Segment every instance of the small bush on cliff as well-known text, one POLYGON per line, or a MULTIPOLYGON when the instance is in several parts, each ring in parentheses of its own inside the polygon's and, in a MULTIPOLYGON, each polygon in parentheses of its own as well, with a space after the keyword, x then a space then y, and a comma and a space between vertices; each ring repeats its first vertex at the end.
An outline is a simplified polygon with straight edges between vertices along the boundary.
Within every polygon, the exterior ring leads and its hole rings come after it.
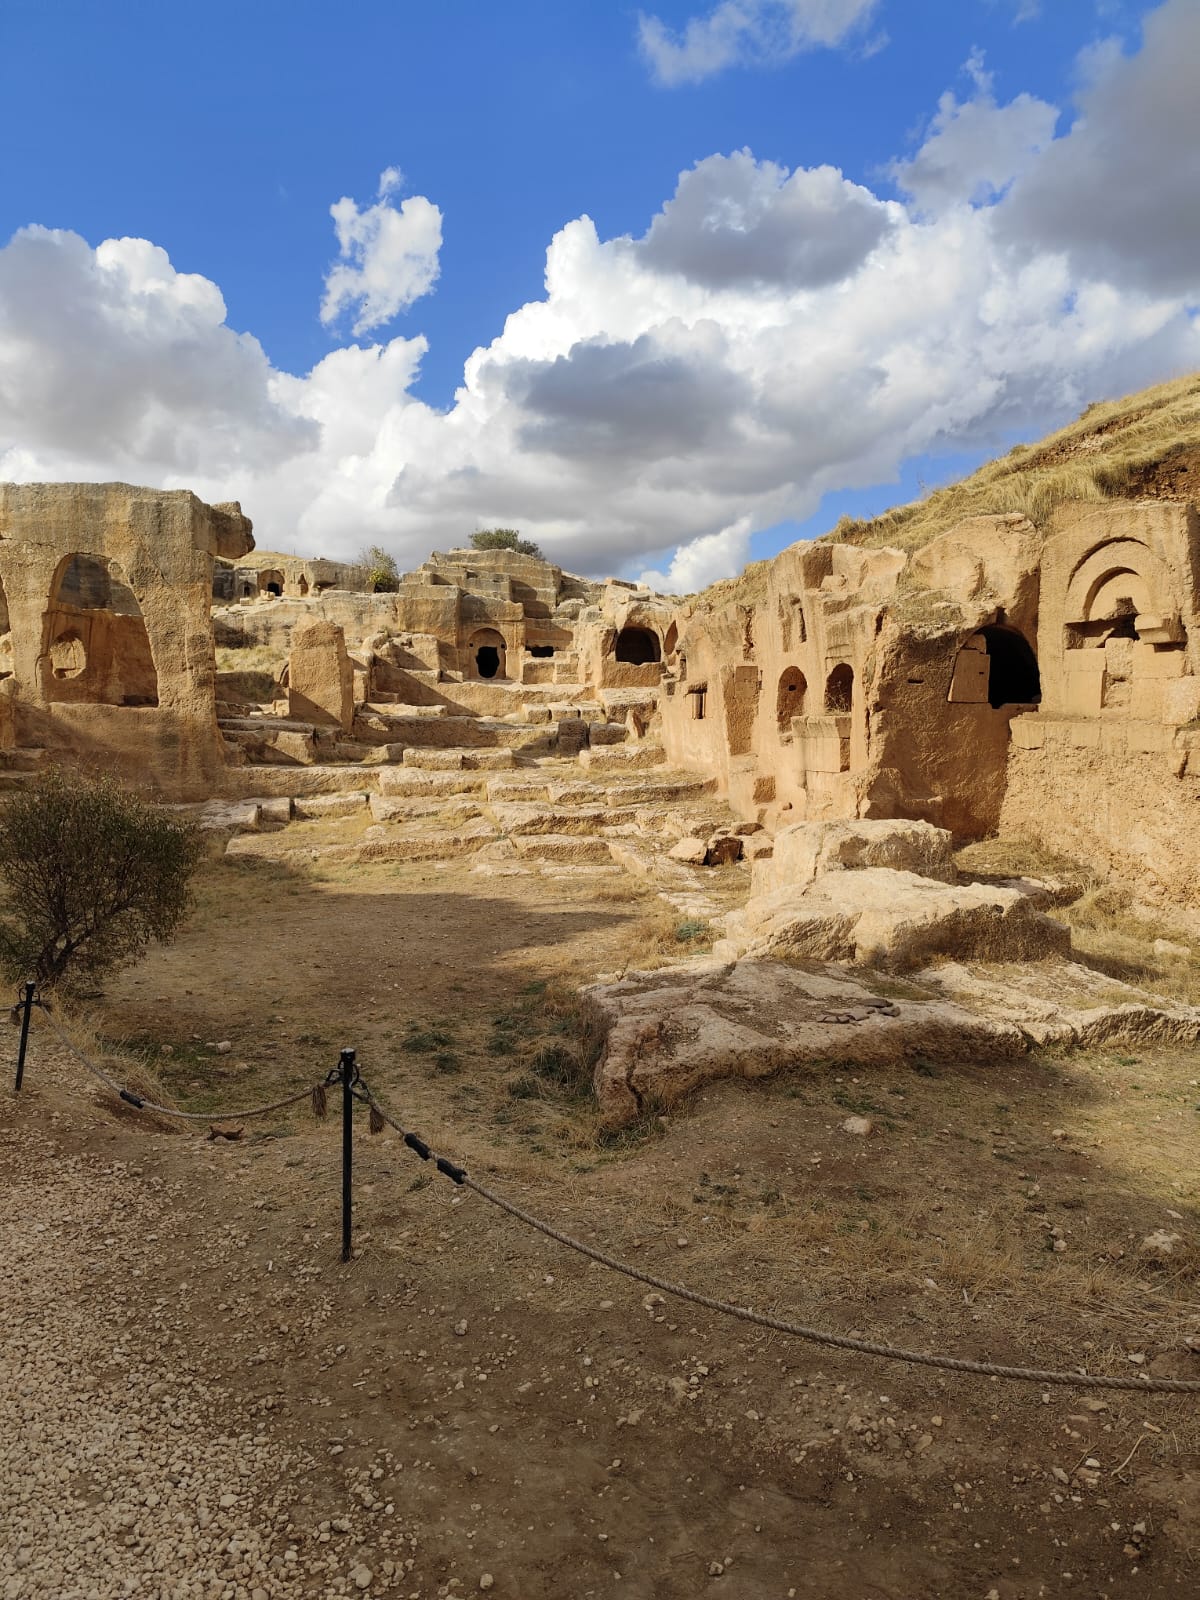
POLYGON ((70 977, 95 974, 138 958, 151 941, 170 941, 191 903, 190 882, 204 850, 197 829, 155 805, 125 793, 112 777, 90 781, 52 769, 0 806, 0 876, 8 890, 0 921, 0 965, 14 978, 32 977, 48 988, 70 977))
POLYGON ((537 557, 543 556, 540 547, 533 541, 522 538, 518 530, 506 528, 493 528, 477 531, 471 535, 471 545, 478 550, 509 550, 519 554, 537 557))
POLYGON ((398 591, 400 574, 396 558, 383 548, 372 546, 362 551, 356 564, 361 572, 367 589, 374 593, 394 593, 398 591))

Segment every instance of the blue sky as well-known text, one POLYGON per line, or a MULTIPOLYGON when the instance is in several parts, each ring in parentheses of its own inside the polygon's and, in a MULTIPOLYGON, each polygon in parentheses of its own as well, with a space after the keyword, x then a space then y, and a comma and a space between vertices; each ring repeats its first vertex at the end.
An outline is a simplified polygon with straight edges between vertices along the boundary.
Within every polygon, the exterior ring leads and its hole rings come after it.
POLYGON ((350 555, 366 541, 388 544, 406 564, 491 522, 518 523, 563 564, 587 571, 652 572, 688 588, 853 512, 881 509, 1069 416, 1090 400, 1196 366, 1196 123, 1184 68, 1197 59, 1197 6, 1091 0, 665 0, 639 8, 596 1, 437 5, 214 0, 203 8, 128 0, 0 0, 0 477, 126 477, 244 501, 264 544, 350 555))

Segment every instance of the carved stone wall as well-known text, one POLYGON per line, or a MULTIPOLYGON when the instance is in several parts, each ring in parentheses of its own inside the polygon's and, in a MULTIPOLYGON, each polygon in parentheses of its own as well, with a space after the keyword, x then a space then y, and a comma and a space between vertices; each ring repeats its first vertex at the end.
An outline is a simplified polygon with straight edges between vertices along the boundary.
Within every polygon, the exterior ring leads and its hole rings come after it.
POLYGON ((224 761, 215 712, 211 593, 214 556, 236 559, 252 548, 251 526, 236 504, 209 507, 187 491, 158 491, 121 484, 0 485, 0 578, 8 624, 8 648, 0 656, 0 671, 12 679, 11 743, 111 769, 116 762, 135 781, 171 798, 199 798, 218 790, 224 761))

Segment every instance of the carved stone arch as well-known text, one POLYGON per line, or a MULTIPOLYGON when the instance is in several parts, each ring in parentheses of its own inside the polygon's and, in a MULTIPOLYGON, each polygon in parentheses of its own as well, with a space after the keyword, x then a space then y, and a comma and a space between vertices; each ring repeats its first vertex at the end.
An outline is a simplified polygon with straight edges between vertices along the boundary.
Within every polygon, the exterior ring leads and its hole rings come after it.
POLYGON ((807 683, 803 673, 797 666, 788 666, 780 677, 777 692, 777 724, 780 732, 789 731, 792 718, 805 715, 805 703, 807 691, 807 683))
POLYGON ((1172 609, 1168 576, 1159 557, 1141 540, 1125 538, 1107 541, 1093 548, 1076 566, 1068 582, 1064 615, 1068 647, 1084 644, 1093 637, 1103 637, 1114 632, 1136 638, 1136 617, 1141 616, 1159 618, 1172 609))
POLYGON ((74 552, 60 559, 52 580, 44 619, 40 661, 42 693, 47 701, 132 706, 158 706, 158 674, 141 606, 118 561, 88 552, 74 552))
POLYGON ((950 704, 988 704, 993 709, 1011 705, 1038 704, 1041 699, 1041 684, 1037 656, 1021 631, 1008 625, 994 624, 979 629, 968 637, 960 648, 955 660, 948 697, 950 704))
POLYGON ((626 624, 615 637, 615 659, 619 662, 636 665, 645 665, 659 662, 662 658, 662 649, 658 635, 653 629, 643 625, 626 624))
POLYGON ((842 663, 834 667, 828 676, 825 688, 825 712, 832 714, 850 714, 853 708, 854 676, 853 668, 848 664, 842 663))
POLYGON ((506 653, 506 642, 502 633, 493 628, 477 629, 467 642, 470 661, 469 669, 473 677, 486 680, 507 678, 506 653))

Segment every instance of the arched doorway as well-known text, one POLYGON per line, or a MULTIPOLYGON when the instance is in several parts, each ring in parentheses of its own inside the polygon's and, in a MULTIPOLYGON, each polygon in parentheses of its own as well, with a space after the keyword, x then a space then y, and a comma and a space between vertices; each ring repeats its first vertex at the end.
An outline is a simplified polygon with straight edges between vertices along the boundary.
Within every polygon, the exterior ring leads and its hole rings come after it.
POLYGON ((1009 704, 1027 704, 1040 702, 1041 696, 1040 674, 1035 653, 1025 637, 1015 628, 995 625, 982 628, 980 632, 986 644, 989 665, 988 678, 988 702, 994 709, 1009 704))
MULTIPOLYGON (((979 629, 964 642, 956 657, 949 696, 951 703, 981 704, 985 702, 995 710, 1010 705, 1035 704, 1041 700, 1040 675, 1036 655, 1022 633, 1009 626, 996 624, 979 629)), ((1134 637, 1130 611, 1128 637, 1134 637)))
POLYGON ((0 680, 13 675, 14 667, 11 628, 6 594, 2 582, 0 582, 0 680))
POLYGON ((825 711, 831 714, 848 714, 852 712, 854 679, 853 669, 847 664, 840 664, 832 670, 828 677, 825 690, 825 711))
POLYGON ((652 664, 661 661, 661 648, 657 634, 649 628, 629 624, 620 630, 615 641, 615 659, 619 662, 636 665, 652 664))
POLYGON ((487 680, 506 677, 506 647, 503 635, 493 629, 483 629, 473 635, 468 645, 474 677, 487 680))
POLYGON ((272 597, 282 597, 285 579, 282 571, 275 569, 263 569, 258 575, 258 585, 259 593, 268 595, 272 597))
POLYGON ((141 608, 117 561, 80 552, 60 562, 44 619, 41 670, 42 689, 47 700, 128 706, 158 706, 157 674, 141 608))
POLYGON ((805 715, 805 701, 807 685, 804 675, 797 667, 792 666, 787 668, 780 677, 777 694, 777 722, 780 732, 789 731, 792 718, 805 715))

